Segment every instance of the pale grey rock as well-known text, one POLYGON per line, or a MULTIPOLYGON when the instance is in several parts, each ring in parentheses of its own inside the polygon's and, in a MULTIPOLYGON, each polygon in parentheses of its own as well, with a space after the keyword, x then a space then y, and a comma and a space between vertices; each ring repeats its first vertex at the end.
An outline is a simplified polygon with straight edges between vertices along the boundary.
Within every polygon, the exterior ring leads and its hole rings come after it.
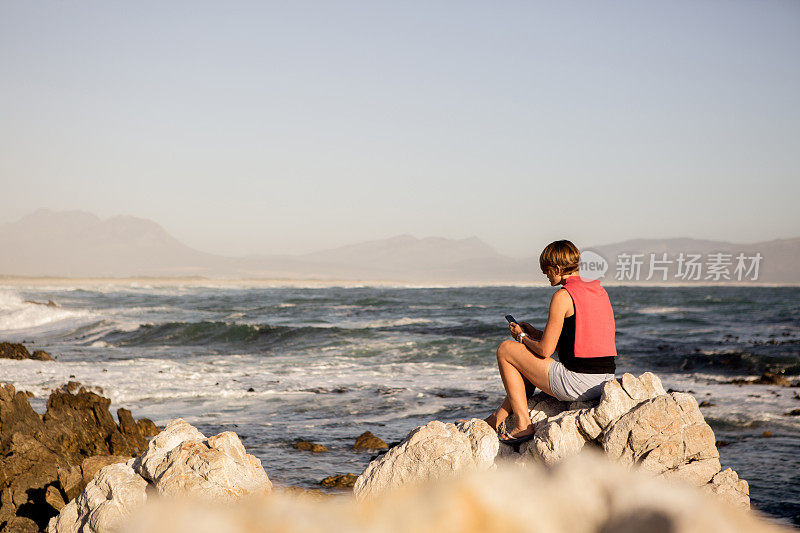
POLYGON ((80 519, 76 500, 73 499, 61 509, 58 515, 50 519, 47 529, 47 533, 80 533, 82 528, 83 521, 80 519))
POLYGON ((642 403, 611 424, 601 437, 602 446, 609 457, 627 466, 636 465, 653 474, 666 474, 672 478, 678 478, 697 485, 704 485, 719 469, 718 452, 716 448, 713 430, 704 421, 694 398, 689 395, 674 393, 656 397, 642 403))
POLYGON ((664 389, 660 379, 654 374, 650 372, 645 372, 638 378, 646 389, 650 398, 662 395, 667 394, 666 390, 664 389))
POLYGON ((158 465, 152 464, 148 473, 159 494, 169 496, 184 496, 189 495, 206 499, 225 500, 233 500, 245 495, 266 494, 271 491, 272 486, 259 460, 246 452, 238 437, 232 432, 223 432, 204 441, 190 440, 182 443, 172 449, 158 465))
POLYGON ((749 487, 747 481, 739 479, 738 474, 729 468, 714 475, 709 483, 703 487, 705 491, 714 495, 718 498, 739 509, 750 510, 749 487))
POLYGON ((534 438, 520 446, 520 452, 523 456, 528 454, 546 465, 552 465, 569 457, 578 454, 583 448, 588 439, 579 430, 577 419, 580 412, 572 411, 567 411, 549 418, 538 427, 534 438))
POLYGON ((169 422, 162 432, 149 441, 147 451, 134 461, 133 469, 150 482, 155 482, 155 471, 161 465, 172 450, 183 443, 204 441, 206 437, 193 426, 178 418, 169 422))
POLYGON ((353 489, 355 497, 360 500, 372 497, 391 489, 410 484, 415 484, 429 480, 451 475, 459 471, 476 468, 472 445, 468 436, 453 424, 433 421, 412 431, 400 444, 392 448, 381 457, 371 462, 357 479, 353 489))
POLYGON ((662 476, 667 479, 677 479, 699 487, 706 485, 721 468, 719 458, 709 458, 692 461, 679 465, 673 469, 663 472, 662 476))
POLYGON ((494 463, 499 451, 500 443, 497 435, 493 429, 483 420, 479 419, 472 419, 468 421, 456 424, 456 428, 467 436, 470 442, 475 466, 480 469, 485 469, 491 467, 494 463))
POLYGON ((137 508, 145 503, 147 482, 124 463, 116 463, 101 469, 78 497, 63 508, 59 515, 53 518, 48 525, 48 533, 70 533, 74 532, 89 533, 100 533, 112 531, 137 508))
POLYGON ((611 422, 615 420, 635 406, 638 402, 630 397, 618 380, 610 380, 603 385, 600 401, 598 405, 594 410, 593 415, 594 421, 601 430, 605 429, 611 422))
POLYGON ((645 386, 640 380, 629 373, 624 373, 621 379, 621 384, 624 390, 631 398, 631 399, 641 401, 650 397, 645 386))

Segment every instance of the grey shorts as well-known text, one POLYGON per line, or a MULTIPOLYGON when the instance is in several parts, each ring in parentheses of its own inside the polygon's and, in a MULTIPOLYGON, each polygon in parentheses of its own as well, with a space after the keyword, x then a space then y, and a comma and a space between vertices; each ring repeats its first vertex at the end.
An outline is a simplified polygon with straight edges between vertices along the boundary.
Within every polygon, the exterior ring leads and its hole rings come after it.
POLYGON ((565 368, 563 364, 554 360, 551 364, 548 372, 549 384, 554 396, 559 400, 564 401, 589 401, 600 397, 603 384, 607 381, 615 378, 615 374, 589 374, 573 372, 565 368))

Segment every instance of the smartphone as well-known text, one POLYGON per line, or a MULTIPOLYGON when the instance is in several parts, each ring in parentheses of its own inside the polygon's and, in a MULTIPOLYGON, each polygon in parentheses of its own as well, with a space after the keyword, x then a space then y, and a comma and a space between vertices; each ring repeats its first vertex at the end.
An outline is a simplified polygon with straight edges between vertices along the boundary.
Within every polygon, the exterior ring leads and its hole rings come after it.
POLYGON ((513 316, 509 314, 510 315, 506 315, 505 318, 509 323, 518 323, 514 318, 513 316))

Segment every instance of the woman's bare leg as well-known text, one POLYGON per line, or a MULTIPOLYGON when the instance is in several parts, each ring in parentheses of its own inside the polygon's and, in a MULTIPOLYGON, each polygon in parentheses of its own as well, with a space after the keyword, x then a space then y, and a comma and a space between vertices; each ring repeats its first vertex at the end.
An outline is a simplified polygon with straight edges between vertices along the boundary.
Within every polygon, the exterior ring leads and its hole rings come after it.
MULTIPOLYGON (((517 416, 516 426, 509 432, 509 436, 522 436, 533 430, 527 406, 526 384, 525 378, 538 388, 551 395, 552 391, 549 386, 549 367, 552 362, 551 358, 538 358, 520 343, 513 341, 505 341, 498 347, 497 354, 498 365, 507 396, 507 400, 511 409, 517 416)), ((495 414, 501 415, 503 411, 508 412, 505 401, 495 414)))
MULTIPOLYGON (((511 402, 507 395, 506 397, 500 406, 490 415, 485 420, 493 429, 497 430, 502 422, 506 420, 512 411, 511 402)), ((529 380, 525 379, 525 394, 527 400, 535 391, 535 387, 529 380)))
POLYGON ((511 403, 507 395, 506 397, 500 406, 493 413, 488 416, 485 420, 496 432, 500 425, 511 413, 511 403))

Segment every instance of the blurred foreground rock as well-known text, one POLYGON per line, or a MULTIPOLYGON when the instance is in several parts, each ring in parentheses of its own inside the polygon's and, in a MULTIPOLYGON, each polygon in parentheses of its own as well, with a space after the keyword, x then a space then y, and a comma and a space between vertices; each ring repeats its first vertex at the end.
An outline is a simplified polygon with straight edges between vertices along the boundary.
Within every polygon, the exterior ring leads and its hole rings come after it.
POLYGON ((100 468, 112 463, 123 462, 146 449, 146 440, 128 411, 121 409, 117 412, 120 420, 119 426, 109 411, 110 400, 81 388, 70 392, 65 389, 53 391, 48 400, 46 413, 42 416, 36 413, 29 404, 27 394, 8 385, 0 387, 0 531, 23 531, 34 523, 37 530, 45 528, 48 520, 81 492, 100 468))
POLYGON ((286 532, 341 532, 486 533, 561 531, 573 533, 627 532, 670 533, 776 532, 782 529, 767 522, 757 515, 732 508, 692 487, 653 477, 609 461, 601 454, 588 452, 549 467, 530 463, 523 468, 509 463, 488 471, 462 471, 460 476, 417 485, 408 485, 381 496, 360 502, 350 497, 331 498, 319 501, 277 493, 265 498, 248 499, 227 505, 200 503, 188 500, 151 500, 119 530, 124 533, 192 533, 222 531, 227 533, 286 532))
POLYGON ((739 508, 749 509, 749 485, 729 469, 722 472, 713 431, 705 421, 693 396, 680 392, 667 393, 658 378, 651 372, 637 377, 627 374, 604 385, 601 398, 594 403, 562 402, 540 392, 529 399, 529 408, 536 436, 516 449, 498 442, 496 433, 484 422, 476 419, 457 425, 435 421, 414 430, 397 446, 370 463, 355 483, 354 493, 358 499, 371 498, 390 489, 443 477, 465 470, 487 470, 503 460, 523 465, 535 463, 551 466, 577 454, 587 447, 603 450, 607 457, 626 467, 635 467, 655 475, 697 486, 739 508))
POLYGON ((271 492, 272 485, 258 459, 248 454, 237 435, 231 432, 224 432, 208 438, 182 419, 175 419, 148 443, 146 452, 124 463, 112 464, 101 469, 80 495, 62 508, 60 513, 50 521, 47 531, 51 533, 95 533, 110 532, 119 526, 150 498, 160 496, 168 498, 187 497, 214 502, 232 502, 243 496, 262 496, 271 492))

